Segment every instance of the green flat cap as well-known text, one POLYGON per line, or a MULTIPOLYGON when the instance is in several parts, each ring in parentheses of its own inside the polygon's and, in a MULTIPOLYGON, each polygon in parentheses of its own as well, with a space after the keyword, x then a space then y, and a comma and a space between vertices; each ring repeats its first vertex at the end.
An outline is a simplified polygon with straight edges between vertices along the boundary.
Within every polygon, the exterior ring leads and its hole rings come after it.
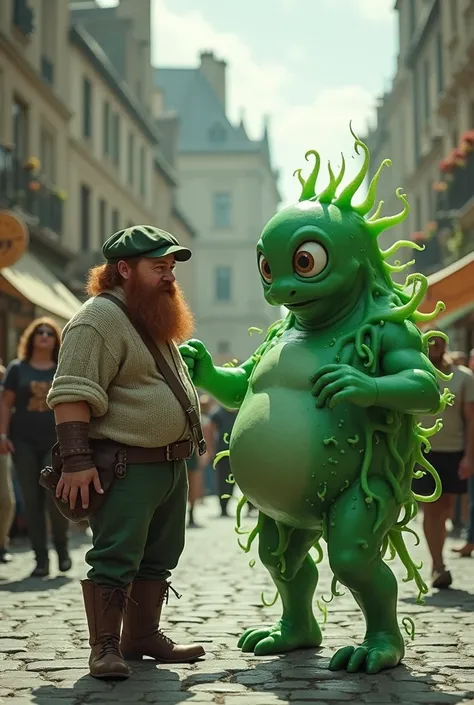
POLYGON ((108 263, 114 263, 120 260, 138 257, 157 258, 172 254, 177 261, 188 261, 192 254, 190 250, 180 245, 176 238, 168 232, 152 226, 144 225, 137 225, 116 232, 104 243, 102 250, 104 257, 108 263))

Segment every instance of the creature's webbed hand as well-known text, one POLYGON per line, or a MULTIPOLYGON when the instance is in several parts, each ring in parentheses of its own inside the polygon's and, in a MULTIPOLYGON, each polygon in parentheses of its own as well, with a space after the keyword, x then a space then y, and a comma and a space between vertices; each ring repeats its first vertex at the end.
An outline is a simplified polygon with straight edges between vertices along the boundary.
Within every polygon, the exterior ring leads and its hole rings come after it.
POLYGON ((192 339, 179 346, 180 353, 190 373, 191 378, 196 387, 207 389, 210 381, 215 374, 216 370, 211 356, 204 344, 200 340, 192 339))
POLYGON ((344 401, 350 402, 361 407, 368 407, 376 404, 377 394, 377 385, 375 380, 349 365, 333 364, 322 367, 311 379, 314 385, 311 393, 317 398, 316 406, 320 408, 327 405, 331 408, 344 401))

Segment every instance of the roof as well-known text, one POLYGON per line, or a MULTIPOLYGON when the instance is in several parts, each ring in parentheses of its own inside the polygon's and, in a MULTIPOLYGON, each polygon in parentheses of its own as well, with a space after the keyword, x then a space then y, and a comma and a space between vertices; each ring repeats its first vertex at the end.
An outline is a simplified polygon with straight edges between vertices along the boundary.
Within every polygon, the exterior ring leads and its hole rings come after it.
POLYGON ((99 44, 87 31, 82 25, 72 25, 69 32, 71 42, 77 46, 90 61, 94 68, 99 73, 115 94, 123 106, 137 123, 150 141, 155 144, 159 143, 160 133, 155 123, 150 120, 136 100, 125 82, 120 76, 99 44))
POLYGON ((177 68, 160 68, 155 71, 155 85, 162 91, 165 110, 177 112, 180 118, 179 145, 179 152, 235 152, 240 153, 258 152, 265 148, 266 138, 256 141, 249 139, 242 126, 233 126, 225 114, 225 109, 205 75, 199 69, 177 68))

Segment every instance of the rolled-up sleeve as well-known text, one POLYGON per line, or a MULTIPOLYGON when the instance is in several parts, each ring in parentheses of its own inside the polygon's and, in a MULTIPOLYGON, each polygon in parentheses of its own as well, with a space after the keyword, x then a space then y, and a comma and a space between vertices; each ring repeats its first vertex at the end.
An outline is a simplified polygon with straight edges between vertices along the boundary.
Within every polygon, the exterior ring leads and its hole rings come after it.
POLYGON ((102 336, 93 326, 81 324, 70 328, 65 334, 61 346, 56 374, 47 399, 48 405, 52 408, 60 404, 85 401, 89 404, 93 417, 104 416, 108 409, 108 387, 119 370, 120 362, 110 349, 102 336))

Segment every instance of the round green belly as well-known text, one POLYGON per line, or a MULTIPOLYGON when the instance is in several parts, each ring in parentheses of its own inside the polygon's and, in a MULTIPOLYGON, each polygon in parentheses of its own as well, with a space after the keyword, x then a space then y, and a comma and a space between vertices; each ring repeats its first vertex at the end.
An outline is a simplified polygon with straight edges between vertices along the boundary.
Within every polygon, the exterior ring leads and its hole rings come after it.
POLYGON ((316 408, 314 398, 306 391, 297 391, 279 388, 272 388, 264 393, 249 394, 242 405, 234 426, 230 442, 230 460, 233 475, 242 492, 254 505, 268 516, 297 528, 318 528, 329 505, 359 475, 363 454, 363 434, 365 411, 344 403, 334 409, 316 408))

